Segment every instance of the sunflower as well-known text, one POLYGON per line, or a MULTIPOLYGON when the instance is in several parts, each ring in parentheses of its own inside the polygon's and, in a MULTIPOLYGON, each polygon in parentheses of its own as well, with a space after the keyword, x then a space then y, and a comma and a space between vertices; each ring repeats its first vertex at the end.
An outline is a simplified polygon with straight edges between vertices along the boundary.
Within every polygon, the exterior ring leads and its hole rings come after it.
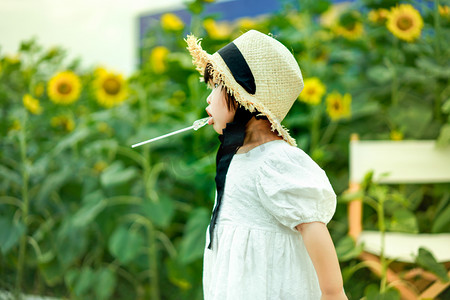
POLYGON ((69 117, 62 115, 58 116, 52 117, 50 122, 52 127, 59 128, 60 128, 66 131, 71 132, 75 127, 75 123, 73 119, 69 117))
POLYGON ((64 71, 58 73, 52 77, 48 83, 47 92, 49 97, 54 103, 67 105, 77 101, 80 95, 81 87, 81 82, 79 78, 76 74, 71 71, 64 71))
POLYGON ((329 94, 326 98, 327 106, 327 111, 329 115, 332 120, 336 120, 344 118, 347 118, 351 116, 351 103, 352 99, 350 94, 347 93, 343 95, 337 92, 334 92, 329 94))
POLYGON ((364 31, 363 26, 361 22, 353 22, 353 23, 346 25, 341 25, 339 24, 334 27, 333 30, 336 34, 341 36, 349 40, 355 40, 361 37, 364 31))
POLYGON ((109 72, 97 72, 97 77, 94 82, 95 92, 98 103, 103 106, 109 108, 119 104, 123 102, 128 96, 128 89, 127 84, 122 75, 109 72))
POLYGON ((256 22, 254 19, 247 17, 243 17, 245 18, 241 18, 237 21, 238 27, 242 30, 249 30, 255 28, 257 23, 256 22))
POLYGON ((388 16, 387 25, 388 30, 395 36, 400 39, 411 42, 420 36, 423 25, 423 20, 419 12, 412 5, 408 4, 401 4, 397 6, 392 8, 388 16))
POLYGON ((182 20, 176 15, 172 13, 166 13, 161 16, 161 24, 163 28, 164 29, 168 31, 178 31, 184 28, 184 24, 182 20))
POLYGON ((440 5, 438 6, 439 14, 443 17, 448 17, 446 18, 450 17, 450 7, 446 5, 440 5))
POLYGON ((39 100, 34 98, 29 94, 25 94, 23 97, 23 103, 26 109, 33 114, 41 114, 42 112, 42 108, 40 105, 39 100))
POLYGON ((372 10, 369 12, 368 17, 369 20, 374 23, 382 23, 387 20, 387 18, 389 14, 389 10, 388 10, 384 8, 379 8, 381 9, 372 10))
POLYGON ((217 40, 220 39, 225 39, 229 37, 231 33, 232 30, 229 24, 225 22, 218 23, 213 19, 210 18, 203 21, 203 25, 209 37, 210 37, 217 40))
POLYGON ((393 140, 402 140, 403 138, 403 133, 399 131, 395 130, 392 130, 390 133, 390 139, 393 140))
POLYGON ((322 26, 327 27, 333 27, 339 21, 339 17, 346 11, 349 9, 349 4, 351 4, 347 2, 344 2, 335 4, 329 6, 328 10, 322 13, 319 18, 319 22, 322 26))
POLYGON ((299 96, 299 100, 314 105, 318 105, 320 102, 326 90, 325 85, 316 77, 310 77, 312 78, 305 79, 304 82, 304 88, 302 92, 301 92, 299 96))
POLYGON ((94 71, 94 76, 99 77, 97 76, 101 76, 107 73, 107 71, 104 67, 100 66, 99 66, 95 68, 94 71))
POLYGON ((167 68, 166 61, 169 51, 166 47, 162 46, 158 46, 154 48, 153 49, 149 57, 150 64, 153 70, 156 74, 160 74, 165 72, 167 68))

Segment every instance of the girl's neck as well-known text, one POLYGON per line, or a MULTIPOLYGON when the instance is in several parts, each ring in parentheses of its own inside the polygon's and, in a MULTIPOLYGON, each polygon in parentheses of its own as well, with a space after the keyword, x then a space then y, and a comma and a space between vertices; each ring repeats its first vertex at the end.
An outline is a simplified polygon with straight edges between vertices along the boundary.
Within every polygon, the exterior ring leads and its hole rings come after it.
POLYGON ((269 121, 262 119, 258 120, 253 116, 246 125, 246 132, 244 142, 242 147, 240 147, 237 153, 239 153, 239 150, 244 153, 261 144, 274 140, 280 140, 284 139, 280 136, 278 136, 276 132, 271 131, 271 125, 269 121))

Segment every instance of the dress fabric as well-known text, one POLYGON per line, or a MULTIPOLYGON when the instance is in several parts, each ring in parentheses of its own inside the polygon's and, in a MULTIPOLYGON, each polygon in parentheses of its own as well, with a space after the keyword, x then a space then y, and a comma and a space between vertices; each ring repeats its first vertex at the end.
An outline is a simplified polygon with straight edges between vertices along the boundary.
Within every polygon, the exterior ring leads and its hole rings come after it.
MULTIPOLYGON (((283 140, 274 140, 258 146, 245 153, 233 155, 226 178, 223 199, 214 230, 212 249, 205 247, 203 267, 203 291, 205 300, 225 300, 254 299, 263 300, 320 299, 321 293, 317 275, 300 234, 295 228, 298 224, 317 221, 328 224, 335 212, 336 206, 336 195, 325 172, 301 149, 290 145, 283 140)), ((209 245, 209 225, 206 234, 206 245, 209 245)))

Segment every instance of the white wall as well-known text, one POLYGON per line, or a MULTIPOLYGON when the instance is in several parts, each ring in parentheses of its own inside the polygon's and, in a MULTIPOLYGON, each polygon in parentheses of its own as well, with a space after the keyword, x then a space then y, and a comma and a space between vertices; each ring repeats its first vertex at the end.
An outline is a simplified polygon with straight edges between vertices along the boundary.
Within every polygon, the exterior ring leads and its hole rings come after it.
POLYGON ((16 54, 21 41, 36 36, 39 44, 45 47, 61 46, 68 51, 68 60, 78 56, 82 58, 82 66, 87 67, 100 64, 127 75, 131 74, 138 62, 138 26, 137 17, 141 12, 156 11, 182 7, 183 0, 0 0, 0 50, 2 55, 8 54, 12 55, 16 54))

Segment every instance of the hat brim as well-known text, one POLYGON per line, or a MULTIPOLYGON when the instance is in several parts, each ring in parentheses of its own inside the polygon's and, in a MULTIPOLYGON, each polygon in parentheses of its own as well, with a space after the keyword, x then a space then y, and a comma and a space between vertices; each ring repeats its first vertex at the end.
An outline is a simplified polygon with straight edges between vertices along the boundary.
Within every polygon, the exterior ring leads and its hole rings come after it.
POLYGON ((251 112, 258 110, 260 114, 266 116, 271 124, 271 130, 274 131, 276 130, 281 137, 288 143, 293 146, 297 146, 296 141, 289 135, 289 130, 280 123, 272 112, 265 107, 257 98, 247 92, 234 78, 226 64, 218 53, 211 55, 202 49, 201 44, 201 40, 192 35, 188 35, 185 40, 188 46, 187 47, 193 59, 193 63, 201 76, 199 80, 203 81, 203 77, 206 66, 209 62, 213 68, 211 75, 214 82, 220 82, 226 88, 227 92, 234 96, 237 102, 251 112))

